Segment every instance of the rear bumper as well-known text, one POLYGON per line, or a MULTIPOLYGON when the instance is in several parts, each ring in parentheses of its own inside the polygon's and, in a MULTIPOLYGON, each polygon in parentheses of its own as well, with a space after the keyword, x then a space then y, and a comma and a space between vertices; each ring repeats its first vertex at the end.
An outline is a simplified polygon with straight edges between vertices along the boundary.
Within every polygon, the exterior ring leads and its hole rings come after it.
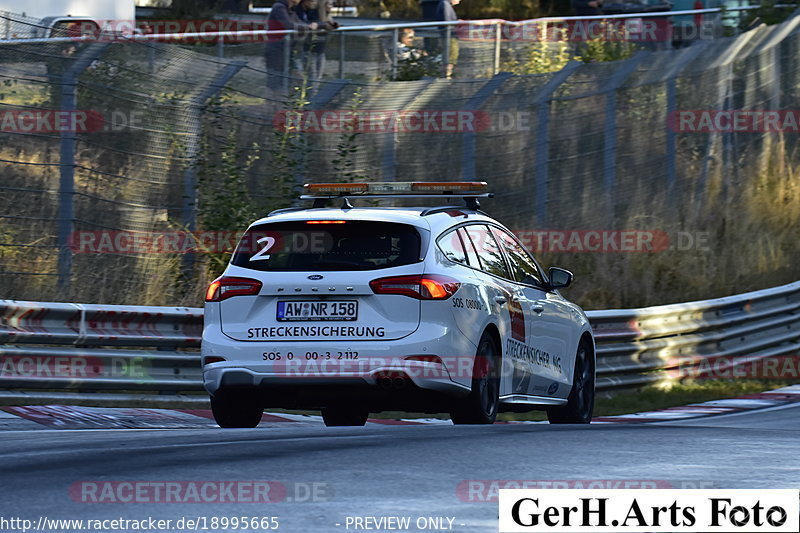
POLYGON ((276 371, 272 367, 246 366, 230 362, 209 364, 203 369, 204 387, 212 395, 221 388, 268 387, 285 389, 294 388, 344 386, 351 386, 356 388, 375 387, 389 390, 403 388, 399 380, 404 380, 419 388, 449 394, 460 395, 462 391, 468 392, 469 388, 454 381, 445 367, 434 363, 413 363, 405 361, 405 364, 375 364, 363 371, 339 370, 332 365, 320 366, 320 370, 310 370, 298 366, 296 370, 276 371))
POLYGON ((220 389, 236 388, 257 389, 265 401, 265 407, 310 408, 328 405, 351 396, 382 404, 403 405, 404 399, 458 398, 468 394, 471 384, 471 369, 476 347, 458 331, 438 325, 423 325, 413 334, 403 339, 390 341, 260 342, 234 341, 220 332, 218 326, 207 325, 203 334, 202 357, 223 357, 225 361, 207 364, 203 369, 204 387, 212 396, 220 389), (404 357, 437 355, 444 363, 410 360, 404 357))

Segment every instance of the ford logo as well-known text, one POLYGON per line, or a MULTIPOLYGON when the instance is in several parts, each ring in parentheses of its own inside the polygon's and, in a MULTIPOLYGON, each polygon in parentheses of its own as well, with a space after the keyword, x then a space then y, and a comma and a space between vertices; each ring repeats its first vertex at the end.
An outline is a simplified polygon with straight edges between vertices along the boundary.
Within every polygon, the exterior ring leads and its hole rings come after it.
POLYGON ((325 277, 321 275, 310 275, 306 278, 313 281, 321 280, 325 277))
POLYGON ((547 391, 548 394, 551 395, 555 394, 558 389, 559 385, 557 382, 553 382, 549 387, 547 391))

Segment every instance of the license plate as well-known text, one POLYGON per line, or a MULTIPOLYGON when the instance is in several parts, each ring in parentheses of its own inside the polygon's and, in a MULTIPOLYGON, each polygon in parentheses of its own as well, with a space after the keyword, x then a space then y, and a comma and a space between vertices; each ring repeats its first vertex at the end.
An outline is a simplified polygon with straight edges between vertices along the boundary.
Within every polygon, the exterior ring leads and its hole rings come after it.
POLYGON ((276 317, 278 321, 354 321, 357 319, 358 301, 334 301, 330 300, 324 301, 294 301, 279 301, 277 307, 277 315, 276 317))

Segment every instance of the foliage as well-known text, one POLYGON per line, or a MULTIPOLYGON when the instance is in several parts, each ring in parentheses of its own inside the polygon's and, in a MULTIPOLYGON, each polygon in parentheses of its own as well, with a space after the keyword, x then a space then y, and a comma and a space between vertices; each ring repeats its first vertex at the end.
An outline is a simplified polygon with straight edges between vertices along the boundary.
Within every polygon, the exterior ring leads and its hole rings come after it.
POLYGON ((538 33, 549 38, 536 41, 526 47, 520 57, 515 57, 513 51, 508 51, 504 56, 508 57, 501 65, 501 70, 519 75, 549 73, 560 70, 568 63, 573 60, 588 63, 618 61, 628 59, 641 49, 639 45, 621 36, 613 38, 602 37, 583 41, 574 46, 566 39, 561 36, 552 33, 552 29, 542 25, 538 33))
POLYGON ((568 42, 563 40, 550 42, 544 40, 535 42, 528 46, 519 60, 513 56, 501 64, 501 70, 519 75, 538 74, 559 71, 573 59, 581 60, 578 56, 574 55, 568 42))
POLYGON ((739 27, 740 31, 746 31, 762 23, 769 25, 778 24, 784 22, 795 10, 797 6, 783 7, 775 7, 779 3, 774 0, 765 0, 758 3, 760 6, 758 9, 746 11, 740 20, 739 27))
MULTIPOLYGON (((247 226, 256 218, 259 211, 258 206, 251 195, 248 186, 247 174, 256 162, 260 160, 261 147, 256 142, 247 147, 240 147, 236 130, 230 130, 216 159, 204 158, 200 161, 201 169, 198 175, 198 210, 200 226, 206 231, 227 232, 238 231, 247 226)), ((223 270, 229 254, 219 251, 212 251, 208 254, 209 264, 209 276, 213 278, 223 270)), ((208 153, 205 148, 202 153, 208 153)))
MULTIPOLYGON (((570 14, 569 0, 548 0, 544 2, 537 0, 462 0, 456 9, 459 16, 464 19, 499 18, 515 20, 535 18, 547 14, 570 14)), ((357 4, 360 12, 367 16, 379 16, 382 12, 387 12, 394 18, 418 18, 422 15, 418 0, 358 0, 357 4)))
POLYGON ((439 57, 433 58, 426 55, 412 55, 407 58, 397 62, 397 71, 395 81, 410 81, 419 80, 426 77, 440 77, 442 70, 441 60, 439 57))
POLYGON ((593 39, 585 42, 580 50, 580 57, 574 58, 586 63, 620 61, 630 58, 642 48, 638 45, 628 40, 615 40, 593 39))
POLYGON ((309 86, 306 79, 298 85, 293 87, 289 99, 289 105, 285 121, 281 127, 274 128, 272 135, 272 142, 269 148, 269 163, 266 168, 268 185, 271 192, 270 205, 266 207, 273 209, 286 206, 287 202, 295 198, 299 185, 297 179, 301 177, 304 173, 308 157, 309 149, 306 137, 303 132, 302 125, 297 119, 309 105, 309 86))
MULTIPOLYGON (((198 207, 199 225, 206 231, 235 232, 244 229, 262 214, 287 205, 296 197, 298 183, 296 177, 301 174, 306 163, 309 148, 297 121, 290 119, 308 106, 308 85, 304 82, 293 89, 288 101, 287 120, 282 126, 274 128, 271 133, 271 141, 267 147, 255 142, 242 145, 242 131, 230 128, 219 150, 213 150, 206 138, 202 157, 198 164, 198 207), (267 189, 268 195, 260 200, 254 194, 249 177, 257 167, 263 164, 265 183, 259 183, 259 187, 267 189)), ((229 256, 226 252, 209 253, 208 271, 210 277, 214 277, 224 269, 229 256)), ((223 105, 227 96, 223 96, 214 103, 212 127, 221 129, 219 108, 223 105)))
POLYGON ((352 113, 353 118, 344 124, 343 130, 336 148, 336 156, 332 161, 332 165, 338 182, 351 182, 362 179, 366 179, 366 177, 357 173, 355 165, 355 156, 359 148, 358 141, 358 137, 362 134, 356 128, 358 120, 356 115, 364 101, 362 89, 358 88, 354 93, 350 104, 346 109, 352 113))

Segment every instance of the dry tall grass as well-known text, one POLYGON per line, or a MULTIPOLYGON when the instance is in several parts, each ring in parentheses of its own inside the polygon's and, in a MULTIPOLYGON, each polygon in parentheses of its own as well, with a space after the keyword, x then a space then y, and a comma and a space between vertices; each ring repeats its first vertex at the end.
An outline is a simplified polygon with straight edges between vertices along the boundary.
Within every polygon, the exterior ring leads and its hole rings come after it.
POLYGON ((759 155, 749 158, 747 154, 740 154, 739 160, 744 162, 737 171, 739 179, 724 186, 725 180, 731 180, 720 167, 710 178, 705 191, 699 191, 696 205, 669 206, 663 197, 642 192, 630 203, 637 206, 633 213, 613 224, 618 229, 662 230, 674 238, 680 232, 684 232, 684 246, 692 238, 696 242, 687 249, 674 248, 655 253, 623 252, 599 253, 543 253, 538 255, 544 264, 564 266, 576 273, 576 283, 564 293, 588 309, 638 307, 718 297, 775 286, 800 279, 800 167, 796 150, 790 149, 781 137, 766 138, 759 155), (707 245, 697 244, 696 237, 707 238, 707 245))

